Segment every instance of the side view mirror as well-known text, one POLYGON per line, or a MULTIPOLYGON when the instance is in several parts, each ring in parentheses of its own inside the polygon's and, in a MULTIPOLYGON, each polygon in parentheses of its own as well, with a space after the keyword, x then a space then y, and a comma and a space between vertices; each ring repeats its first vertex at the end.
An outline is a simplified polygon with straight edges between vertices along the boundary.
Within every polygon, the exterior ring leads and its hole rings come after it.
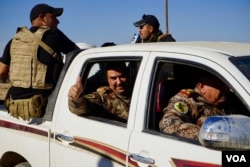
POLYGON ((211 149, 222 150, 250 150, 250 117, 245 116, 241 115, 228 115, 224 116, 212 116, 206 119, 200 130, 199 135, 198 137, 201 144, 206 147, 211 149))

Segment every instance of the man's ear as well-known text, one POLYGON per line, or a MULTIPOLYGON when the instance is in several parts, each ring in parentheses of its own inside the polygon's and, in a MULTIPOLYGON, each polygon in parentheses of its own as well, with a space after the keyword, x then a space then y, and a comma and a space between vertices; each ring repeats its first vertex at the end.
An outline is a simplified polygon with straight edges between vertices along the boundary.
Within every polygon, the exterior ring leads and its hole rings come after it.
POLYGON ((197 85, 201 93, 204 94, 206 93, 205 85, 204 84, 199 82, 197 85))
POLYGON ((40 13, 42 14, 39 14, 38 18, 39 16, 39 20, 40 18, 44 23, 45 19, 44 21, 46 15, 44 13, 40 13))
POLYGON ((151 34, 154 30, 154 27, 150 25, 148 25, 148 28, 151 34))

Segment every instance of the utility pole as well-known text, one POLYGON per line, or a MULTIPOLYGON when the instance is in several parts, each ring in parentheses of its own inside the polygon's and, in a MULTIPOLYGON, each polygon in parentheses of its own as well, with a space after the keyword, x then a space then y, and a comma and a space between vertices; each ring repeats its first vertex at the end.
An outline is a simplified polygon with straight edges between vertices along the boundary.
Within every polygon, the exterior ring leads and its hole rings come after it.
POLYGON ((165 12, 166 26, 166 33, 169 33, 168 22, 168 0, 165 0, 165 9, 166 7, 165 12))

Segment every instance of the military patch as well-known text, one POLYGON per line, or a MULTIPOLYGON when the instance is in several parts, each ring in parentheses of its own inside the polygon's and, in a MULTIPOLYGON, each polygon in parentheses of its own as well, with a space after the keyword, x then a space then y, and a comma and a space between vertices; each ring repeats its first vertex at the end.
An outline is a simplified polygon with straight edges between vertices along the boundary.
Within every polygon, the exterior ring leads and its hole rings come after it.
POLYGON ((93 94, 89 94, 85 95, 85 98, 90 99, 94 99, 95 97, 95 95, 93 94))
POLYGON ((186 104, 182 102, 176 102, 174 105, 175 111, 176 109, 179 113, 186 114, 188 110, 188 108, 186 104))
POLYGON ((182 89, 180 92, 181 94, 187 97, 189 97, 194 91, 191 89, 182 89))
POLYGON ((98 92, 102 94, 103 94, 110 90, 110 88, 106 86, 101 86, 103 87, 99 87, 97 90, 97 92, 98 92))

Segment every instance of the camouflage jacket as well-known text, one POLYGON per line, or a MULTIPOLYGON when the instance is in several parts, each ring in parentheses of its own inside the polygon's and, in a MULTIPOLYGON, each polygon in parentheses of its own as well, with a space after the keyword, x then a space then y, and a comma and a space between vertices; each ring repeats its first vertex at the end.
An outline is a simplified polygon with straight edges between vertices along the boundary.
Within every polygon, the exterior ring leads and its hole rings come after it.
POLYGON ((169 104, 163 110, 164 114, 159 124, 159 127, 162 132, 170 134, 174 134, 188 138, 193 139, 198 139, 198 133, 203 123, 207 117, 214 115, 225 115, 224 109, 220 109, 208 103, 199 93, 198 89, 195 88, 194 90, 190 89, 184 89, 170 99, 169 104))
POLYGON ((105 87, 101 87, 96 90, 98 91, 85 95, 81 95, 77 100, 73 101, 74 100, 69 100, 69 103, 68 103, 70 111, 78 115, 86 115, 94 113, 100 113, 97 115, 101 115, 104 114, 100 112, 107 112, 112 115, 126 121, 128 118, 129 109, 130 103, 130 98, 116 94, 113 90, 106 86, 105 87), (97 110, 99 111, 94 111, 97 110))

